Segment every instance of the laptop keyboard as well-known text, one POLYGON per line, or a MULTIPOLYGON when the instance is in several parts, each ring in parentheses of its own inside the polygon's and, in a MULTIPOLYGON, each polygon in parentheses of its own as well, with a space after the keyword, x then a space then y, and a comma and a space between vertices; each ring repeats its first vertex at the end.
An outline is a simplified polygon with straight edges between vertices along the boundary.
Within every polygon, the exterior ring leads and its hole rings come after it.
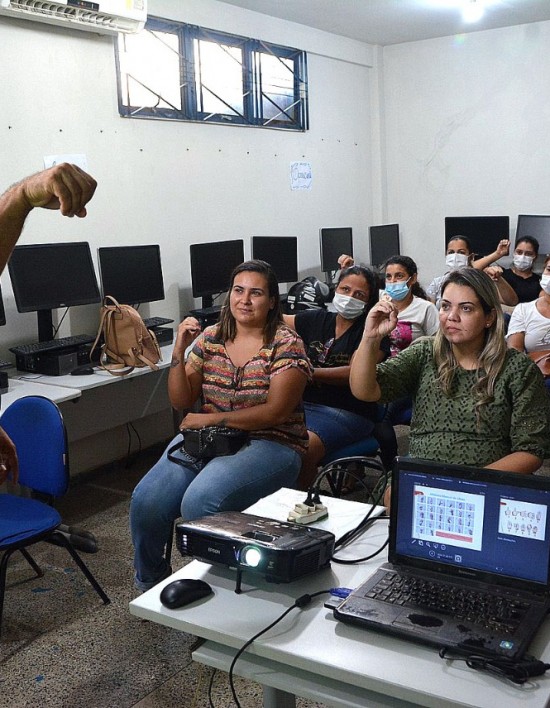
POLYGON ((411 576, 388 572, 381 579, 371 590, 366 593, 367 597, 406 607, 424 608, 444 614, 452 615, 456 619, 472 622, 488 629, 509 634, 513 634, 530 607, 529 603, 515 598, 507 598, 496 594, 462 588, 451 584, 411 576))

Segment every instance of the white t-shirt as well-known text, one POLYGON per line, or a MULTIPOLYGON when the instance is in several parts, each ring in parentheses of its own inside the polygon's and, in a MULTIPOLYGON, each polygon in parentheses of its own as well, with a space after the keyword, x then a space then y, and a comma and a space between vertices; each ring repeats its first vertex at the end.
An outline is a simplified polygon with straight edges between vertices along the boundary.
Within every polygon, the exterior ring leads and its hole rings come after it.
POLYGON ((441 297, 441 291, 443 283, 449 274, 451 272, 449 271, 441 276, 439 276, 433 279, 426 289, 426 293, 431 300, 435 301, 436 307, 439 308, 441 297))
POLYGON ((435 334, 439 327, 439 316, 438 311, 434 304, 417 296, 413 296, 413 300, 408 307, 398 313, 398 323, 395 329, 390 333, 391 347, 391 356, 395 355, 407 347, 416 339, 423 336, 431 336, 435 334))
POLYGON ((542 315, 538 310, 536 306, 537 300, 529 302, 516 304, 508 326, 507 339, 512 335, 518 333, 524 333, 525 339, 524 347, 527 352, 542 350, 546 350, 550 348, 550 319, 542 315))

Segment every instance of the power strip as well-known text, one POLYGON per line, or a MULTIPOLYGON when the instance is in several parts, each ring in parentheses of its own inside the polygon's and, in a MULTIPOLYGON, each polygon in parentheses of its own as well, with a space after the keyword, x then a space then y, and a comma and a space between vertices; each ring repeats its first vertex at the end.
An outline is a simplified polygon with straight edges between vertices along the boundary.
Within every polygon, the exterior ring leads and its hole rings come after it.
POLYGON ((321 503, 314 503, 310 504, 300 503, 296 503, 294 509, 289 512, 287 520, 290 522, 294 522, 300 524, 308 524, 328 517, 328 510, 326 506, 321 503))

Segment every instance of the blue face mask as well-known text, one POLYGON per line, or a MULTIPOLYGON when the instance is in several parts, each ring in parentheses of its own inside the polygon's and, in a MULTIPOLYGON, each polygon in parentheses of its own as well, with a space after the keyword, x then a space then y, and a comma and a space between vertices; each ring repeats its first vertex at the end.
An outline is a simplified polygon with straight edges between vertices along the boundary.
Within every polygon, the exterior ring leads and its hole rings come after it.
POLYGON ((393 283, 386 283, 385 290, 392 300, 400 301, 406 298, 409 293, 410 287, 406 284, 409 282, 410 278, 405 281, 401 281, 393 283))

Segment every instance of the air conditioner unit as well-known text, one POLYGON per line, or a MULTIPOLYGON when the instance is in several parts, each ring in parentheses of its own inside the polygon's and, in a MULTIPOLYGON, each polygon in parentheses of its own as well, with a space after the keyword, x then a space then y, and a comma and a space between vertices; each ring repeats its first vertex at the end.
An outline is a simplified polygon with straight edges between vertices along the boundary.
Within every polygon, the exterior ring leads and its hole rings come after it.
POLYGON ((147 0, 101 0, 94 2, 83 0, 57 0, 53 1, 29 0, 0 0, 0 14, 16 18, 32 20, 65 27, 104 34, 127 33, 136 33, 143 29, 147 16, 147 0))

